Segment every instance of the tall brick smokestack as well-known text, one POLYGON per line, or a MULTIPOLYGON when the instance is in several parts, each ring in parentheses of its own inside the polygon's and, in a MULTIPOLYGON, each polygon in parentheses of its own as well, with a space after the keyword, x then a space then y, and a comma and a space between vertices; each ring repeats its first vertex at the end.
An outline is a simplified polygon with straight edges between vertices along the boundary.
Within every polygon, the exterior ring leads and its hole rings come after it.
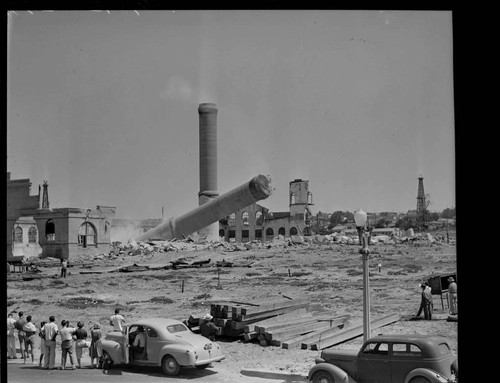
MULTIPOLYGON (((200 190, 198 194, 200 206, 219 196, 217 189, 217 116, 217 105, 213 103, 203 103, 198 106, 199 120, 199 164, 200 190)), ((199 230, 198 233, 202 239, 205 236, 206 240, 215 241, 219 240, 219 223, 216 222, 199 230)))

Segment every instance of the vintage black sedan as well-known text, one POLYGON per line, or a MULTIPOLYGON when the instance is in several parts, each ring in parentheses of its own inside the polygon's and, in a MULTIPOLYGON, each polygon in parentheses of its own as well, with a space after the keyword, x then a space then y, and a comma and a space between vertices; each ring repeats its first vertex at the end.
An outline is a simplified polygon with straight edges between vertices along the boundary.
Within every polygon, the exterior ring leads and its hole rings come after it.
POLYGON ((446 339, 438 336, 416 335, 381 335, 369 339, 365 342, 359 351, 326 349, 322 351, 320 357, 316 359, 316 365, 309 370, 308 379, 314 383, 337 383, 341 382, 350 383, 443 383, 458 382, 458 364, 446 339))

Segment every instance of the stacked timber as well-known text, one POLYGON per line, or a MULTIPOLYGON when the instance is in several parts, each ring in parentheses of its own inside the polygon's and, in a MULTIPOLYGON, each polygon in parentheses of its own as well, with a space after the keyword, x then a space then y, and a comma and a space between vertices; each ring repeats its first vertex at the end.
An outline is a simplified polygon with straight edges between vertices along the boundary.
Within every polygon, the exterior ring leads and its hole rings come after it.
MULTIPOLYGON (((241 338, 246 342, 254 341, 263 346, 277 346, 286 349, 294 348, 316 350, 321 350, 363 335, 363 325, 349 326, 350 315, 339 315, 333 310, 326 310, 318 303, 311 303, 309 298, 300 298, 263 302, 244 303, 240 302, 220 302, 211 304, 211 314, 214 318, 215 325, 221 328, 219 334, 225 337, 241 338)), ((399 315, 391 314, 371 321, 371 326, 373 330, 395 322, 399 320, 399 315)), ((198 316, 190 316, 188 322, 191 327, 198 325, 198 316)))
POLYGON ((307 312, 315 307, 319 309, 320 305, 311 303, 309 298, 300 298, 298 299, 282 299, 271 301, 265 301, 248 303, 238 302, 220 302, 211 304, 211 309, 210 313, 214 318, 215 325, 221 327, 221 335, 228 337, 240 337, 247 332, 252 324, 271 318, 291 313, 297 314, 307 312))

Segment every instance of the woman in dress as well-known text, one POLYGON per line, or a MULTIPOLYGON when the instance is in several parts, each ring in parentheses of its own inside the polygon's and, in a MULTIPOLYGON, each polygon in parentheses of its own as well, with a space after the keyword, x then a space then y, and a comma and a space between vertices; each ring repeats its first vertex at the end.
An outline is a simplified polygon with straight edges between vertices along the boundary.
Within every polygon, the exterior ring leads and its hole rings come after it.
POLYGON ((98 366, 100 358, 102 357, 102 347, 101 338, 102 334, 100 328, 100 323, 95 323, 92 330, 90 331, 91 335, 91 344, 89 349, 89 353, 91 360, 92 367, 95 368, 98 366), (94 358, 97 361, 94 364, 94 358))
POLYGON ((39 367, 41 368, 44 355, 45 347, 45 338, 41 330, 44 326, 46 322, 47 321, 42 321, 40 325, 40 330, 38 334, 40 338, 40 352, 39 367))

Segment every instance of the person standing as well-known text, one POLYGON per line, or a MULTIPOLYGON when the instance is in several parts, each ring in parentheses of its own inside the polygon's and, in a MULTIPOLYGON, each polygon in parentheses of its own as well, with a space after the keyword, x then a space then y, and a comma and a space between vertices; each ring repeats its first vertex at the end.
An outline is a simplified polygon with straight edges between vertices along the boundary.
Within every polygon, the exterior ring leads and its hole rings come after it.
POLYGON ((64 371, 65 367, 68 354, 69 356, 72 370, 76 369, 73 358, 73 334, 75 333, 76 329, 70 326, 68 320, 63 320, 61 323, 62 328, 59 332, 61 339, 61 349, 62 353, 61 360, 61 366, 58 368, 64 371))
POLYGON ((84 323, 80 321, 77 324, 77 329, 74 334, 76 338, 75 346, 75 350, 78 366, 78 368, 81 368, 81 360, 83 352, 83 348, 89 347, 88 346, 86 341, 87 335, 88 337, 87 332, 84 328, 83 329, 84 323))
POLYGON ((98 365, 102 356, 102 347, 101 338, 102 334, 100 328, 100 323, 95 323, 91 332, 91 343, 89 351, 91 362, 92 367, 94 368, 98 367, 98 365), (94 364, 94 358, 97 361, 94 364))
POLYGON ((13 317, 13 313, 9 313, 8 315, 7 322, 7 343, 8 359, 17 359, 16 352, 16 336, 15 338, 16 330, 16 326, 15 328, 16 321, 13 317))
POLYGON ((35 364, 34 357, 34 347, 36 336, 36 329, 35 325, 31 321, 33 316, 29 315, 26 318, 26 323, 23 327, 25 334, 25 347, 24 360, 24 364, 26 364, 26 360, 29 355, 31 355, 31 360, 32 364, 35 364))
POLYGON ((45 360, 44 365, 44 369, 55 369, 56 336, 58 335, 58 327, 55 321, 55 316, 49 316, 49 322, 44 325, 41 331, 43 336, 45 339, 45 349, 44 354, 45 360))
POLYGON ((124 318, 123 317, 120 313, 120 309, 118 308, 115 309, 115 314, 110 317, 110 323, 113 327, 113 330, 123 332, 123 325, 125 322, 124 318))
POLYGON ((42 363, 45 351, 45 338, 42 333, 42 330, 44 326, 46 323, 45 321, 42 321, 40 325, 40 330, 38 334, 40 338, 40 354, 39 365, 40 369, 42 367, 42 363))
MULTIPOLYGON (((432 319, 432 311, 433 305, 431 292, 431 288, 427 286, 425 285, 427 284, 422 284, 420 285, 422 290, 421 295, 421 309, 423 309, 424 313, 424 317, 427 321, 432 319)), ((419 316, 421 311, 419 308, 419 314, 416 316, 419 316)))
POLYGON ((450 314, 452 315, 456 315, 458 314, 457 299, 457 283, 455 282, 453 277, 449 277, 448 279, 449 285, 448 284, 449 298, 450 314))
POLYGON ((18 331, 18 338, 20 345, 20 351, 23 358, 24 358, 24 354, 25 348, 24 350, 25 342, 25 333, 23 328, 27 321, 24 317, 24 313, 21 311, 19 311, 15 326, 18 331))
POLYGON ((67 270, 67 260, 65 259, 61 259, 61 278, 66 278, 67 270))

